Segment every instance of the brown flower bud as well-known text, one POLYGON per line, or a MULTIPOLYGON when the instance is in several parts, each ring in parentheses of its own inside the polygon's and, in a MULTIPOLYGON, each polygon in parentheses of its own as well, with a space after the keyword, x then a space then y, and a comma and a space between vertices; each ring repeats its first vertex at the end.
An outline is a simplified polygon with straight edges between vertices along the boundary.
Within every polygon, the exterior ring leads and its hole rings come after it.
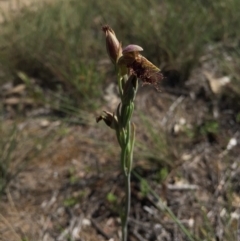
POLYGON ((102 29, 105 34, 106 38, 106 46, 107 52, 113 64, 116 64, 118 60, 122 54, 122 49, 121 44, 118 40, 113 30, 107 25, 106 25, 102 27, 102 29))
POLYGON ((118 126, 118 121, 116 115, 107 111, 102 111, 105 113, 102 115, 97 117, 96 120, 97 123, 102 120, 104 121, 106 125, 110 127, 112 129, 116 130, 118 126))

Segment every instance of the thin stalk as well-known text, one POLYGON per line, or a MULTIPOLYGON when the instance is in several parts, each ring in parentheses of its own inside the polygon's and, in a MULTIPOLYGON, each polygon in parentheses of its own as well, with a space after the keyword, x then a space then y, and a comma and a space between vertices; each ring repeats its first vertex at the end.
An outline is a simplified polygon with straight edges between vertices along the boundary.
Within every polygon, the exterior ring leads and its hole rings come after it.
POLYGON ((122 241, 127 241, 128 233, 128 220, 130 211, 131 199, 131 188, 130 184, 131 176, 132 156, 132 152, 134 143, 134 129, 132 133, 131 128, 131 121, 130 123, 131 115, 133 113, 128 112, 128 113, 125 112, 131 108, 131 103, 127 104, 129 105, 122 105, 121 115, 122 119, 123 128, 125 129, 125 142, 121 149, 121 163, 123 171, 124 176, 125 188, 125 199, 124 210, 122 216, 122 241), (125 124, 124 122, 125 119, 125 124))
POLYGON ((131 188, 130 184, 131 176, 131 172, 127 172, 125 176, 124 174, 125 187, 126 191, 125 190, 126 197, 125 204, 125 208, 122 220, 122 241, 127 241, 128 227, 128 219, 130 211, 131 199, 131 188))
POLYGON ((118 83, 119 93, 122 100, 123 96, 123 92, 122 79, 122 75, 121 77, 120 73, 118 73, 118 79, 117 77, 118 83))
POLYGON ((126 161, 127 153, 127 149, 125 148, 123 148, 121 152, 121 164, 122 170, 124 174, 124 176, 126 176, 128 172, 128 169, 127 171, 125 163, 126 161))

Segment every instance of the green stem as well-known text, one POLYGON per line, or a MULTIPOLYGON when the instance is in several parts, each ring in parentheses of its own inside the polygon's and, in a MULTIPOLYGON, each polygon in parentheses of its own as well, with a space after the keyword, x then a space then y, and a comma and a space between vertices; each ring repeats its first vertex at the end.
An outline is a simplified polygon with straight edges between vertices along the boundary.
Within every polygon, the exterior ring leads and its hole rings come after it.
POLYGON ((118 83, 119 93, 122 100, 123 97, 123 91, 122 80, 123 78, 120 74, 119 72, 118 76, 117 80, 118 78, 118 83))
POLYGON ((125 204, 125 208, 122 220, 122 241, 127 241, 128 227, 128 219, 130 211, 131 197, 131 185, 130 187, 131 172, 127 172, 127 173, 124 177, 125 181, 126 197, 125 204))
POLYGON ((123 158, 121 159, 123 170, 124 168, 124 170, 125 192, 126 196, 124 214, 123 212, 122 221, 122 241, 127 241, 127 237, 128 231, 127 232, 128 220, 130 211, 131 199, 131 170, 132 164, 133 150, 135 135, 135 128, 133 124, 131 129, 131 125, 130 121, 127 125, 127 136, 129 136, 128 141, 126 142, 126 146, 122 149, 122 153, 124 153, 124 155, 120 156, 123 158))
POLYGON ((122 147, 121 156, 121 162, 122 170, 124 174, 124 176, 126 176, 128 172, 127 173, 126 164, 127 150, 128 149, 124 147, 123 149, 122 147))
POLYGON ((133 149, 135 137, 135 128, 133 124, 131 124, 131 119, 134 108, 133 99, 134 101, 134 96, 132 96, 132 90, 128 91, 126 89, 124 90, 125 85, 129 84, 129 88, 135 88, 130 82, 134 80, 131 79, 125 80, 124 77, 118 74, 118 83, 119 91, 121 98, 121 103, 117 109, 117 116, 119 125, 116 134, 117 134, 119 143, 121 147, 121 165, 124 176, 125 188, 125 200, 124 207, 122 211, 121 219, 122 223, 121 222, 122 228, 122 241, 127 241, 128 235, 128 222, 130 210, 131 200, 131 188, 130 184, 132 163, 133 155, 133 149))

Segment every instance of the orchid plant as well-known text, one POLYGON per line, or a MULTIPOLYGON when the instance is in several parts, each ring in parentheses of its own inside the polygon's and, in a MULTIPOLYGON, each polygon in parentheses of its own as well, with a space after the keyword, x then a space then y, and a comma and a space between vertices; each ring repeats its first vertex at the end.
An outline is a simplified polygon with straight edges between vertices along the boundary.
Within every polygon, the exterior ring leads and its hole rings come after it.
POLYGON ((125 194, 126 198, 124 206, 124 211, 121 216, 122 234, 122 241, 127 241, 128 231, 127 232, 128 219, 130 211, 131 197, 131 191, 130 184, 135 136, 135 126, 131 121, 132 116, 134 109, 134 101, 137 93, 139 80, 141 80, 143 84, 152 84, 157 90, 159 84, 164 77, 159 68, 158 68, 143 56, 139 53, 144 49, 137 45, 131 44, 123 48, 121 44, 118 40, 114 32, 108 25, 101 27, 106 37, 106 48, 110 59, 115 66, 117 71, 117 82, 121 101, 118 106, 115 113, 111 113, 107 111, 103 111, 103 114, 97 117, 96 120, 98 122, 102 120, 106 123, 106 125, 115 130, 117 139, 121 150, 121 156, 120 161, 122 170, 124 177, 126 190, 125 194))

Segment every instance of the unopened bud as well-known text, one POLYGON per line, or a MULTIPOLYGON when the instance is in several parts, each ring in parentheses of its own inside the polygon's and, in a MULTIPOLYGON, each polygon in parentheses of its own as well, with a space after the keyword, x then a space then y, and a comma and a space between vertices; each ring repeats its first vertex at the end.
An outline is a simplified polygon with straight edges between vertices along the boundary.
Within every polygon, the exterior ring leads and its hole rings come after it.
POLYGON ((106 46, 107 52, 113 64, 116 64, 118 60, 122 54, 122 49, 121 45, 116 36, 113 30, 107 25, 106 25, 102 27, 102 29, 104 32, 106 36, 106 46))
POLYGON ((103 120, 107 126, 108 126, 112 129, 116 130, 118 126, 118 121, 116 115, 115 115, 112 113, 105 111, 104 110, 104 114, 96 118, 96 122, 98 123, 99 121, 103 120))

